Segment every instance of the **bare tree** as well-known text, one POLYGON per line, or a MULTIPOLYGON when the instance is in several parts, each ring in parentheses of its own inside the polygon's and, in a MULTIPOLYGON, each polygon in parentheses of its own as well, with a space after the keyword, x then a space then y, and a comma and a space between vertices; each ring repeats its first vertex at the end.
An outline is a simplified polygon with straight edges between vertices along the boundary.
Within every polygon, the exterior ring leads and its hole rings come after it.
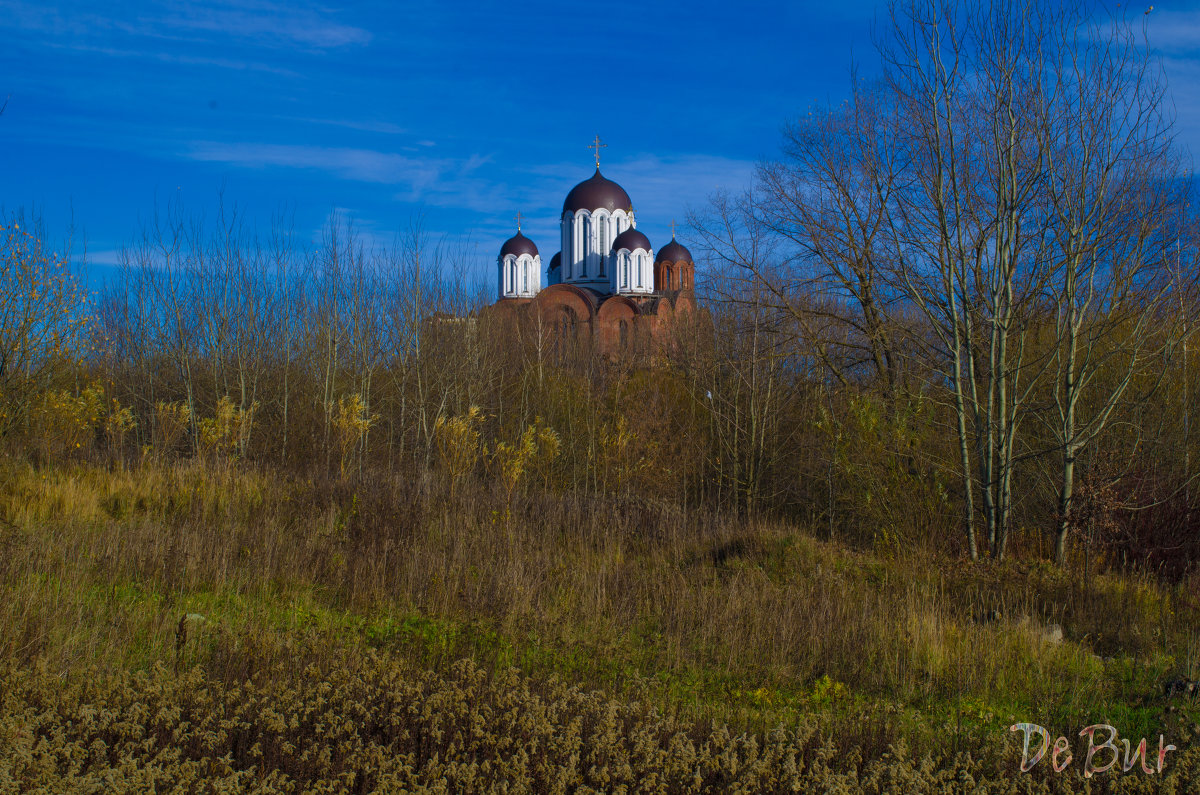
POLYGON ((768 263, 747 259, 743 267, 749 268, 774 303, 793 318, 821 360, 843 385, 865 366, 871 380, 882 383, 887 396, 896 394, 901 361, 886 310, 894 297, 882 275, 887 249, 881 245, 896 187, 895 148, 889 145, 893 133, 888 95, 853 78, 851 96, 843 105, 831 110, 815 109, 784 128, 783 158, 760 164, 756 176, 756 192, 751 208, 757 221, 789 245, 777 247, 781 258, 772 269, 768 263))
MULTIPOLYGON (((1076 460, 1083 449, 1103 431, 1143 364, 1178 341, 1161 323, 1163 303, 1172 285, 1165 256, 1179 236, 1183 173, 1162 111, 1164 84, 1128 18, 1094 17, 1081 5, 1028 2, 976 5, 919 1, 892 6, 893 34, 883 48, 886 75, 896 103, 907 190, 898 192, 892 228, 897 282, 937 333, 954 394, 964 479, 973 454, 989 547, 996 558, 1004 556, 1013 509, 1012 481, 1022 457, 1017 450, 1019 427, 1029 418, 1050 416, 1032 403, 1041 378, 1053 372, 1054 433, 1061 456, 1057 558, 1063 562, 1076 460), (1047 314, 1053 318, 1053 349, 1033 351, 1032 340, 1047 314)), ((971 483, 965 483, 969 543, 973 546, 971 483)))
POLYGON ((1049 49, 1053 91, 1047 98, 1041 133, 1047 164, 1046 197, 1056 264, 1049 294, 1055 327, 1054 411, 1046 413, 1059 451, 1058 516, 1055 545, 1057 561, 1065 563, 1079 457, 1105 431, 1111 417, 1127 397, 1137 397, 1136 377, 1149 363, 1160 362, 1178 345, 1185 330, 1181 314, 1168 308, 1185 290, 1179 259, 1187 202, 1186 175, 1164 112, 1165 84, 1141 33, 1127 18, 1103 19, 1055 29, 1058 38, 1049 49))
POLYGON ((1052 19, 1042 7, 992 2, 980 7, 919 1, 892 7, 892 34, 882 48, 886 77, 896 108, 897 140, 905 166, 904 184, 889 222, 897 285, 927 319, 937 339, 941 371, 949 378, 956 417, 968 548, 973 558, 977 555, 973 497, 978 488, 989 550, 996 559, 1005 555, 1012 514, 1016 437, 1041 367, 1027 357, 1029 323, 1047 273, 1044 218, 1037 212, 1047 157, 1037 138, 1039 103, 1043 90, 1039 47, 1052 19))

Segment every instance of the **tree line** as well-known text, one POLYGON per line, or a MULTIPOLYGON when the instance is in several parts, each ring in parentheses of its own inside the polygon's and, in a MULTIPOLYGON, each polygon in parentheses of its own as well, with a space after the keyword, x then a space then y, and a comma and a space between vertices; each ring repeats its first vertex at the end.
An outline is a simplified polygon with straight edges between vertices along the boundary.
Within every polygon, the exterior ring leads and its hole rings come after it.
POLYGON ((1150 505, 1121 493, 1167 465, 1172 483, 1155 483, 1156 499, 1178 498, 1191 479, 1187 457, 1189 392, 1188 349, 1195 296, 1195 221, 1189 163, 1173 135, 1164 76, 1145 39, 1145 16, 1094 16, 1081 3, 894 3, 880 44, 878 77, 853 80, 849 99, 835 108, 818 108, 785 128, 782 158, 760 165, 753 187, 742 195, 718 197, 712 209, 693 218, 711 256, 759 287, 781 323, 790 327, 836 387, 874 392, 892 412, 925 397, 939 402, 956 450, 940 469, 955 471, 956 495, 969 556, 1004 556, 1015 526, 1026 521, 1052 527, 1056 559, 1065 562, 1068 542, 1100 494, 1129 511, 1150 505), (1053 498, 1032 518, 1022 508, 1038 491, 1053 498), (1181 441, 1185 462, 1174 470, 1174 449, 1181 441))

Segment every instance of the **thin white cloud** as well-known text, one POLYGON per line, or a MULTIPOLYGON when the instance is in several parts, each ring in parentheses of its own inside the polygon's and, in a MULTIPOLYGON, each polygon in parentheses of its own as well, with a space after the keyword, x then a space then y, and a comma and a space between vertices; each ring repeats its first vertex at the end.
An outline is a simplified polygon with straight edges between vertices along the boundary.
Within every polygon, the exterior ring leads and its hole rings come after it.
POLYGON ((262 46, 323 50, 366 46, 374 38, 369 30, 337 21, 329 9, 303 2, 282 4, 269 2, 192 2, 152 4, 135 15, 123 14, 120 5, 101 11, 95 3, 55 4, 16 2, 0 2, 0 11, 10 28, 28 34, 42 34, 46 45, 80 49, 79 44, 99 39, 108 42, 120 37, 136 40, 157 39, 179 42, 210 43, 215 39, 238 39, 262 46))
MULTIPOLYGON (((718 190, 737 191, 749 186, 755 166, 753 161, 705 155, 699 155, 665 158, 652 155, 643 155, 621 164, 621 169, 631 174, 630 183, 635 184, 641 196, 640 204, 647 209, 663 209, 676 206, 681 202, 694 204, 706 200, 707 196, 718 190)), ((635 209, 639 211, 639 198, 631 193, 635 209)))
POLYGON ((358 131, 394 135, 400 135, 409 132, 406 128, 389 122, 335 118, 295 117, 287 117, 282 120, 340 127, 358 131))
POLYGON ((122 252, 118 249, 107 249, 103 250, 90 250, 86 252, 87 256, 87 264, 90 266, 114 267, 120 265, 122 252))
POLYGON ((453 161, 409 157, 400 154, 364 149, 299 145, 241 143, 195 142, 187 156, 194 160, 226 163, 240 167, 259 168, 270 166, 321 170, 347 180, 387 184, 401 184, 420 189, 436 181, 439 176, 454 166, 453 161))
POLYGON ((470 174, 491 161, 491 155, 483 155, 473 154, 459 167, 459 173, 463 175, 470 174))
POLYGON ((326 49, 366 45, 373 36, 366 29, 334 22, 315 8, 306 8, 297 4, 280 5, 269 3, 226 5, 207 3, 184 3, 158 21, 172 29, 213 32, 235 37, 290 44, 319 49, 326 49))
POLYGON ((1195 59, 1173 58, 1163 58, 1163 68, 1167 78, 1169 109, 1174 112, 1175 132, 1178 141, 1195 157, 1200 156, 1200 61, 1195 59))
POLYGON ((358 148, 259 143, 230 143, 199 141, 192 143, 185 156, 192 160, 223 163, 244 168, 276 167, 319 170, 345 180, 398 186, 395 201, 488 213, 507 204, 508 189, 501 178, 483 177, 478 172, 492 160, 489 155, 474 154, 465 159, 435 158, 358 148))
POLYGON ((1160 7, 1146 15, 1146 33, 1150 45, 1165 52, 1179 54, 1187 53, 1195 54, 1200 40, 1200 10, 1167 10, 1160 7))
POLYGON ((450 175, 445 179, 423 186, 423 190, 413 191, 408 194, 399 194, 395 197, 400 201, 420 202, 439 207, 465 209, 486 214, 494 213, 499 208, 505 209, 512 203, 508 198, 510 190, 502 181, 450 175))
POLYGON ((47 47, 124 58, 142 58, 184 65, 207 66, 243 71, 254 71, 290 77, 298 76, 294 71, 254 61, 206 56, 185 55, 181 53, 146 50, 134 50, 92 45, 86 43, 66 41, 67 42, 48 42, 47 47))

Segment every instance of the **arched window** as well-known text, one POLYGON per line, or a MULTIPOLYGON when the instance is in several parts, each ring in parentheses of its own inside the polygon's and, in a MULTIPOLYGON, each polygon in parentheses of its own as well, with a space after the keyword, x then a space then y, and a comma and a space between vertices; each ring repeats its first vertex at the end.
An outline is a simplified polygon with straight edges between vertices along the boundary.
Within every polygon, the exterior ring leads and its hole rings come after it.
POLYGON ((639 289, 643 288, 643 270, 644 266, 642 253, 634 254, 635 258, 635 266, 637 277, 637 288, 639 289))
POLYGON ((560 224, 560 257, 559 282, 568 281, 571 276, 571 245, 573 216, 565 212, 560 224))
POLYGON ((598 240, 598 253, 599 257, 598 274, 602 278, 605 274, 605 260, 611 244, 610 234, 611 228, 611 218, 606 214, 601 214, 596 217, 598 240))
POLYGON ((578 267, 582 260, 584 249, 584 245, 583 236, 585 219, 582 212, 577 212, 575 216, 574 223, 572 229, 572 267, 571 278, 576 279, 580 277, 581 273, 578 267))
POLYGON ((594 242, 592 238, 593 230, 593 222, 591 216, 584 216, 582 230, 582 239, 583 247, 582 256, 581 277, 586 278, 588 274, 588 264, 594 242))

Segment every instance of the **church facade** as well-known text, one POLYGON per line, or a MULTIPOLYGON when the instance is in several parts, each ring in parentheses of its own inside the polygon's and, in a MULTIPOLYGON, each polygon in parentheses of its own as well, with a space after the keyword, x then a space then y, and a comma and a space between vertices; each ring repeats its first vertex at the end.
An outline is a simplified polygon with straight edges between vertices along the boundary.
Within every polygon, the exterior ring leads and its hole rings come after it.
POLYGON ((519 221, 516 235, 504 242, 497 259, 498 300, 491 309, 598 347, 601 352, 609 355, 661 337, 674 315, 694 309, 694 263, 688 250, 673 239, 656 252, 647 236, 637 229, 631 198, 621 186, 601 175, 598 156, 595 175, 575 185, 563 201, 558 249, 545 268, 537 244, 521 232, 519 221))

